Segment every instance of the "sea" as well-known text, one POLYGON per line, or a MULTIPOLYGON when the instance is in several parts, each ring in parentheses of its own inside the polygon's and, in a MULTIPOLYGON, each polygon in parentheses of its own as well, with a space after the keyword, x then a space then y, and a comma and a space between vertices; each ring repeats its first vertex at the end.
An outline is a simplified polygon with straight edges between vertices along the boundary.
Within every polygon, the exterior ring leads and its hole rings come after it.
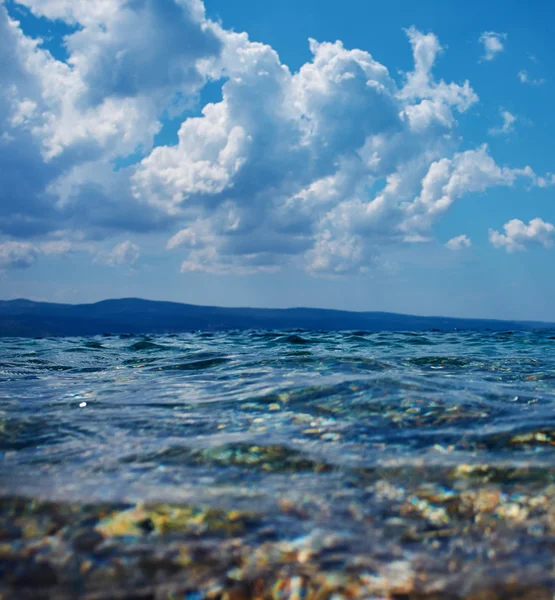
POLYGON ((0 339, 0 597, 5 598, 134 598, 339 600, 343 598, 440 599, 555 598, 555 331, 329 332, 294 330, 203 332, 151 336, 111 335, 78 338, 0 339))

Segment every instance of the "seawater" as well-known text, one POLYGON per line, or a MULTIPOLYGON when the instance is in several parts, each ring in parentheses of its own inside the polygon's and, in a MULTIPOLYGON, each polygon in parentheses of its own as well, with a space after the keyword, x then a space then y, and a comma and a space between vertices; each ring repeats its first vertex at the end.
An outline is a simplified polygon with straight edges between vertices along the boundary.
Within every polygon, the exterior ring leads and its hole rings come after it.
MULTIPOLYGON (((463 596, 485 581, 506 591, 518 572, 518 584, 551 591, 554 587, 555 487, 555 331, 402 333, 277 331, 233 331, 149 336, 109 335, 90 338, 0 339, 0 494, 3 500, 1 517, 20 524, 19 547, 26 546, 20 521, 43 509, 14 507, 23 498, 27 502, 119 505, 122 511, 146 502, 258 515, 242 533, 252 549, 268 544, 305 544, 306 556, 318 557, 323 543, 328 557, 317 560, 319 572, 349 574, 364 559, 373 563, 363 569, 379 579, 392 564, 414 579, 422 569, 463 596)), ((132 530, 126 543, 137 543, 138 532, 132 530)))

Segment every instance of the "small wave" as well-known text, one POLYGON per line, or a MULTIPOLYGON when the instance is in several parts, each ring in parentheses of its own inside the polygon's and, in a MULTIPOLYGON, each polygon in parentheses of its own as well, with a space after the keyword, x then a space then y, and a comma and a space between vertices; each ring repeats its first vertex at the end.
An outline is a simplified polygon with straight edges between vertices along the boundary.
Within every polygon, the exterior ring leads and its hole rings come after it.
POLYGON ((135 343, 128 347, 128 350, 135 351, 146 351, 153 350, 151 351, 162 350, 166 350, 167 347, 147 340, 143 340, 135 343))
POLYGON ((164 371, 194 371, 205 370, 220 366, 230 362, 230 359, 221 357, 219 358, 214 358, 202 360, 198 360, 182 363, 166 365, 157 368, 157 370, 164 371))
POLYGON ((411 358, 407 361, 413 365, 426 369, 461 369, 478 365, 484 365, 483 361, 478 361, 470 359, 461 358, 450 356, 423 356, 421 357, 411 358))
POLYGON ((277 342, 285 344, 302 345, 312 344, 313 342, 304 337, 296 334, 292 334, 285 337, 278 338, 277 342))

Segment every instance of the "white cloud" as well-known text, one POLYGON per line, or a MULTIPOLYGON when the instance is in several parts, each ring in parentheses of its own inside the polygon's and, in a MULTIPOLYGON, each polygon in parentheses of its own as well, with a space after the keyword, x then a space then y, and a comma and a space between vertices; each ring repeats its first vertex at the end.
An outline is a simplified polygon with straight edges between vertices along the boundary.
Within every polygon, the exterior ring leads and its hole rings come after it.
MULTIPOLYGON (((64 239, 51 239, 38 243, 7 241, 0 243, 0 269, 27 268, 33 265, 42 257, 62 257, 72 255, 76 253, 87 254, 93 257, 95 262, 107 264, 111 266, 134 265, 140 257, 140 247, 128 240, 118 244, 108 251, 103 250, 99 242, 81 241, 77 235, 74 240, 64 239)), ((57 232, 57 234, 64 234, 67 232, 57 232)))
POLYGON ((402 228, 420 184, 431 164, 455 146, 449 135, 456 122, 454 113, 468 110, 478 99, 467 81, 462 85, 435 81, 431 74, 435 58, 441 49, 437 37, 411 29, 407 31, 415 57, 415 71, 407 75, 405 86, 399 90, 386 69, 363 50, 347 50, 340 44, 310 42, 314 59, 292 75, 270 47, 250 42, 245 35, 228 34, 224 52, 231 56, 226 68, 230 78, 223 88, 223 102, 205 107, 202 117, 185 121, 180 130, 178 146, 157 148, 143 161, 133 179, 136 197, 178 219, 190 220, 190 224, 167 243, 170 250, 179 246, 191 252, 184 269, 202 269, 211 260, 228 265, 243 261, 245 268, 275 268, 276 262, 293 261, 311 271, 348 272, 367 268, 381 242, 415 237, 411 231, 402 228), (384 177, 388 184, 372 201, 366 190, 384 177), (373 240, 362 234, 370 228, 380 229, 380 237, 373 240))
POLYGON ((504 43, 507 37, 507 33, 499 33, 491 31, 482 33, 478 41, 484 46, 484 55, 482 56, 482 60, 487 61, 491 61, 500 53, 504 50, 504 43))
POLYGON ((7 241, 0 243, 0 268, 26 268, 31 266, 37 262, 42 256, 53 257, 66 256, 75 251, 85 251, 92 252, 92 244, 76 243, 68 240, 60 239, 56 239, 37 243, 11 241, 7 241))
POLYGON ((538 244, 550 249, 553 245, 555 240, 555 225, 544 221, 540 218, 535 218, 530 221, 527 226, 522 220, 514 219, 505 224, 503 227, 505 233, 501 233, 495 230, 489 229, 489 241, 497 248, 505 248, 507 252, 526 251, 528 244, 538 244))
MULTIPOLYGON (((444 50, 436 36, 410 28, 407 33, 415 64, 399 86, 386 68, 365 51, 334 43, 309 41, 312 58, 293 73, 272 48, 207 20, 201 0, 18 0, 36 15, 77 26, 64 40, 68 61, 58 61, 25 34, 0 2, 0 51, 5 60, 0 71, 0 159, 4 180, 0 196, 0 233, 12 239, 33 240, 37 254, 61 254, 82 250, 93 255, 99 251, 84 247, 88 240, 125 239, 137 232, 168 231, 167 250, 182 254, 182 271, 238 272, 273 271, 288 263, 315 273, 347 274, 381 264, 380 249, 390 244, 417 243, 431 238, 433 224, 461 197, 497 186, 513 186, 519 179, 544 188, 551 183, 552 175, 537 176, 530 167, 514 168, 498 165, 485 145, 462 152, 457 119, 479 101, 469 82, 439 81, 432 71, 444 50), (198 97, 199 90, 209 80, 222 80, 222 101, 204 106, 198 117, 183 119, 176 144, 151 148, 165 115, 175 116, 198 97), (115 171, 112 163, 138 150, 144 157, 138 164, 115 171), (47 236, 61 228, 68 246, 47 236)), ((134 264, 141 250, 129 240, 98 256, 110 264, 134 264)))
POLYGON ((437 81, 432 76, 433 63, 442 49, 436 37, 411 28, 407 31, 415 59, 415 70, 407 75, 405 85, 399 90, 387 71, 366 52, 346 50, 341 43, 325 44, 310 41, 314 59, 292 75, 270 47, 250 42, 244 34, 228 34, 223 55, 231 53, 226 69, 230 78, 223 88, 223 102, 205 107, 202 117, 183 122, 177 146, 156 149, 142 163, 133 178, 136 197, 173 217, 190 223, 168 241, 168 249, 182 248, 188 255, 182 270, 219 270, 241 272, 274 268, 289 261, 314 273, 346 273, 365 270, 377 261, 380 245, 428 239, 431 226, 457 199, 469 193, 486 191, 491 186, 512 186, 520 177, 535 184, 537 179, 531 168, 513 169, 496 165, 486 146, 462 153, 453 152, 457 144, 451 133, 456 125, 455 112, 466 112, 478 99, 468 82, 460 84, 437 81), (368 189, 384 180, 384 188, 372 197, 368 189))
POLYGON ((366 256, 365 249, 360 236, 344 234, 342 238, 335 235, 329 230, 325 230, 318 235, 314 248, 308 252, 307 256, 308 262, 308 271, 316 274, 321 273, 335 275, 347 274, 356 271, 365 272, 369 268, 364 264, 366 256))
POLYGON ((72 252, 77 249, 70 241, 64 240, 56 240, 54 241, 50 241, 44 242, 38 245, 38 249, 39 249, 41 253, 47 256, 67 256, 72 252))
POLYGON ((102 0, 98 1, 19 0, 18 4, 27 6, 35 15, 63 20, 78 27, 63 40, 69 55, 67 63, 56 60, 34 40, 24 35, 17 21, 9 17, 5 5, 0 2, 0 52, 4 59, 0 72, 0 128, 3 132, 0 147, 0 163, 6 175, 2 193, 8 195, 10 202, 0 202, 0 233, 18 236, 35 235, 52 229, 62 222, 69 227, 82 225, 78 221, 93 210, 98 227, 114 228, 122 210, 131 215, 139 213, 128 208, 135 203, 129 189, 128 177, 113 177, 112 162, 115 157, 124 157, 140 148, 147 153, 161 125, 160 119, 166 111, 180 111, 194 100, 207 79, 205 62, 221 53, 221 40, 205 19, 203 4, 197 0, 102 0), (71 202, 60 202, 58 191, 72 186, 71 202), (114 178, 121 180, 125 190, 112 190, 114 178), (117 193, 120 209, 115 211, 113 198, 117 193), (105 182, 109 187, 104 194, 98 192, 105 182), (93 208, 90 196, 96 196, 93 208))
POLYGON ((85 250, 88 246, 77 245, 67 240, 58 239, 35 244, 27 242, 7 241, 0 244, 0 268, 26 268, 31 266, 42 256, 65 256, 75 250, 85 250))
POLYGON ((0 269, 15 268, 27 268, 35 263, 39 255, 39 251, 32 244, 19 242, 9 241, 8 242, 0 243, 0 269))
POLYGON ((522 69, 524 70, 519 71, 517 75, 521 83, 536 86, 542 85, 547 81, 543 78, 537 78, 531 77, 526 69, 522 69))
POLYGON ((455 251, 463 250, 472 246, 472 243, 470 239, 467 235, 463 234, 455 237, 451 239, 445 244, 448 249, 455 251))
POLYGON ((508 135, 514 131, 516 120, 517 122, 517 117, 508 111, 506 110, 501 110, 500 112, 503 122, 500 127, 493 127, 488 130, 491 135, 508 135))
MULTIPOLYGON (((427 100, 432 102, 436 108, 444 108, 441 121, 445 115, 447 107, 455 107, 460 113, 467 110, 478 101, 478 97, 467 80, 462 86, 454 83, 447 83, 442 80, 436 83, 431 72, 437 58, 444 50, 436 36, 431 33, 425 35, 412 26, 406 32, 412 47, 415 69, 407 75, 407 82, 400 94, 402 98, 417 100, 427 100)), ((447 122, 450 126, 453 122, 450 117, 447 122)), ((426 108, 430 105, 426 103, 426 108)))
POLYGON ((515 169, 498 166, 489 154, 487 146, 484 145, 478 149, 455 154, 452 159, 443 158, 431 164, 428 171, 422 180, 421 193, 405 209, 405 219, 402 224, 403 230, 425 230, 429 228, 434 220, 447 211, 456 200, 470 193, 483 192, 492 187, 510 187, 520 178, 533 182, 536 176, 531 168, 515 169))
POLYGON ((536 176, 534 180, 534 185, 540 188, 545 188, 550 187, 555 185, 555 174, 548 173, 544 176, 536 176))
POLYGON ((106 257, 106 263, 112 266, 127 265, 133 266, 136 263, 140 256, 140 247, 128 240, 118 244, 110 251, 106 257))

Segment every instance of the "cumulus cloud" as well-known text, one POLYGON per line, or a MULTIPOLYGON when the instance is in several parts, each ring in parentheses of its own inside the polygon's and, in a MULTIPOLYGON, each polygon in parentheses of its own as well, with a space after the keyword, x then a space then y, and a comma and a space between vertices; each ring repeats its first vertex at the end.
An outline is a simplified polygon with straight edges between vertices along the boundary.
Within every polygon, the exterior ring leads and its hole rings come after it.
MULTIPOLYGON (((140 247, 129 240, 119 243, 109 250, 103 249, 100 242, 84 241, 78 238, 83 236, 75 236, 74 240, 64 239, 50 239, 46 241, 33 243, 29 242, 7 241, 0 243, 0 269, 4 270, 30 267, 42 258, 68 257, 80 253, 93 257, 95 262, 115 266, 127 265, 133 266, 140 257, 140 247)), ((65 232, 55 232, 59 234, 65 232)))
POLYGON ((97 2, 78 0, 70 2, 55 0, 18 0, 18 4, 26 6, 37 16, 63 20, 78 27, 76 31, 66 37, 65 42, 69 55, 68 63, 73 68, 81 88, 73 91, 80 95, 80 104, 103 104, 106 99, 143 98, 149 97, 159 102, 167 102, 178 94, 187 96, 198 91, 205 79, 202 69, 202 60, 219 54, 221 43, 216 34, 206 26, 203 3, 198 0, 101 0, 97 2))
POLYGON ((436 36, 410 29, 406 32, 413 49, 415 67, 399 89, 386 68, 364 51, 346 49, 339 41, 333 44, 311 41, 312 60, 292 74, 269 46, 251 42, 245 34, 227 34, 224 53, 229 80, 224 84, 222 102, 206 106, 201 117, 183 122, 177 146, 157 148, 139 166, 133 178, 135 196, 176 219, 190 222, 168 241, 168 249, 185 251, 183 270, 237 271, 270 269, 289 261, 313 273, 337 274, 363 271, 375 263, 382 245, 427 240, 432 225, 454 202, 468 193, 484 191, 493 186, 513 186, 518 179, 534 183, 537 177, 529 167, 518 169, 497 166, 486 145, 466 152, 456 152, 456 114, 469 110, 478 99, 468 82, 450 83, 433 78, 433 67, 442 48, 436 36))
POLYGON ((0 74, 0 164, 5 175, 0 205, 0 234, 23 237, 44 233, 59 226, 60 221, 73 228, 92 213, 97 227, 113 228, 122 212, 132 215, 138 212, 129 209, 136 203, 130 191, 128 176, 113 174, 112 161, 140 149, 148 152, 161 125, 160 118, 169 111, 181 111, 194 100, 207 79, 204 62, 220 55, 221 41, 206 21, 202 2, 195 0, 103 0, 99 2, 44 0, 21 0, 18 4, 28 7, 36 16, 62 20, 77 27, 63 40, 69 54, 67 62, 56 60, 34 40, 26 36, 15 19, 10 17, 4 3, 0 3, 0 52, 4 59, 0 74))
POLYGON ((534 185, 540 188, 544 188, 551 187, 555 185, 555 174, 548 173, 544 176, 536 176, 534 179, 534 185))
MULTIPOLYGON (((420 242, 432 237, 434 223, 465 195, 522 181, 542 187, 550 186, 552 175, 537 176, 530 167, 514 168, 497 164, 486 145, 462 151, 457 119, 479 101, 468 81, 454 82, 436 78, 433 71, 444 50, 436 35, 410 28, 406 31, 415 66, 399 84, 367 50, 345 48, 343 43, 309 40, 311 59, 293 73, 272 48, 206 19, 202 0, 17 0, 36 15, 74 26, 64 39, 67 61, 57 60, 26 34, 0 1, 0 51, 5 60, 0 71, 0 159, 4 180, 0 196, 0 233, 15 243, 30 244, 39 255, 77 251, 73 240, 68 248, 48 237, 53 231, 84 232, 79 241, 133 238, 135 232, 167 231, 167 249, 183 256, 182 270, 221 273, 271 272, 288 263, 315 274, 342 274, 364 271, 380 261, 380 249, 387 245, 420 242), (222 81, 222 100, 204 106, 197 117, 183 118, 176 145, 153 147, 153 141, 165 118, 179 115, 196 101, 204 83, 214 80, 222 81), (113 163, 136 152, 141 158, 137 164, 116 170, 113 163)), ((100 255, 103 261, 113 265, 134 264, 140 249, 129 240, 100 255)), ((495 54, 501 50, 492 41, 483 44, 495 54)), ((494 37, 503 48, 504 34, 487 34, 494 37)))
POLYGON ((19 242, 9 241, 0 244, 0 269, 15 268, 27 268, 34 264, 38 258, 39 252, 32 244, 19 242))
POLYGON ((519 71, 517 75, 520 82, 524 84, 536 86, 542 85, 547 81, 543 78, 537 78, 531 77, 526 69, 522 69, 524 70, 519 71))
POLYGON ((136 263, 140 256, 140 247, 128 240, 127 240, 119 244, 118 244, 110 251, 106 257, 106 263, 112 266, 123 265, 128 265, 132 266, 136 263))
POLYGON ((505 49, 504 43, 507 37, 507 33, 499 33, 491 31, 486 31, 480 36, 479 41, 483 46, 484 50, 484 53, 481 60, 486 61, 491 61, 500 53, 505 49))
POLYGON ((77 249, 84 250, 88 247, 81 245, 77 248, 71 241, 57 239, 36 244, 27 242, 7 241, 0 243, 0 269, 27 268, 35 264, 41 256, 53 257, 60 256, 65 256, 77 249))
POLYGON ((455 237, 451 239, 445 244, 447 248, 451 250, 456 251, 462 250, 471 247, 472 243, 470 239, 467 235, 463 234, 455 237))
POLYGON ((503 248, 509 253, 526 250, 528 245, 533 244, 539 244, 546 248, 552 248, 555 238, 555 225, 544 221, 540 218, 533 218, 527 226, 522 220, 514 219, 506 223, 503 227, 504 233, 490 229, 489 232, 489 241, 497 248, 503 248))
MULTIPOLYGON (((269 46, 250 42, 245 34, 228 34, 225 51, 230 52, 222 102, 205 107, 202 117, 183 122, 177 146, 157 148, 142 163, 134 176, 135 196, 175 217, 192 219, 189 226, 170 239, 168 249, 183 248, 190 252, 183 269, 191 271, 216 260, 228 265, 241 260, 245 268, 275 268, 276 262, 292 260, 312 272, 344 273, 368 268, 380 244, 421 236, 421 231, 411 231, 411 223, 424 231, 433 219, 428 213, 441 210, 424 204, 417 196, 423 179, 433 163, 454 147, 449 135, 456 122, 454 113, 467 111, 478 99, 467 81, 461 85, 434 80, 431 72, 436 57, 442 50, 437 37, 410 28, 407 32, 415 58, 415 70, 407 75, 404 87, 398 88, 385 67, 361 50, 347 50, 339 41, 334 44, 311 41, 313 60, 292 74, 269 46), (384 190, 371 198, 366 191, 381 179, 387 181, 384 190)), ((479 149, 476 156, 493 169, 485 149, 479 149)), ((466 187, 484 187, 470 181, 466 187)))
POLYGON ((489 153, 487 145, 483 145, 479 149, 456 153, 452 159, 444 158, 432 163, 422 181, 421 192, 406 209, 406 217, 402 224, 403 229, 427 230, 438 216, 447 211, 456 200, 470 193, 483 192, 492 187, 510 187, 519 179, 535 182, 536 175, 530 167, 515 169, 498 166, 489 153))
POLYGON ((491 128, 488 130, 491 135, 506 135, 512 133, 514 130, 517 117, 505 109, 500 111, 503 122, 501 126, 491 128))
POLYGON ((44 242, 40 244, 40 251, 44 254, 48 256, 54 256, 67 255, 74 249, 73 245, 70 241, 64 240, 56 240, 54 241, 44 242))

